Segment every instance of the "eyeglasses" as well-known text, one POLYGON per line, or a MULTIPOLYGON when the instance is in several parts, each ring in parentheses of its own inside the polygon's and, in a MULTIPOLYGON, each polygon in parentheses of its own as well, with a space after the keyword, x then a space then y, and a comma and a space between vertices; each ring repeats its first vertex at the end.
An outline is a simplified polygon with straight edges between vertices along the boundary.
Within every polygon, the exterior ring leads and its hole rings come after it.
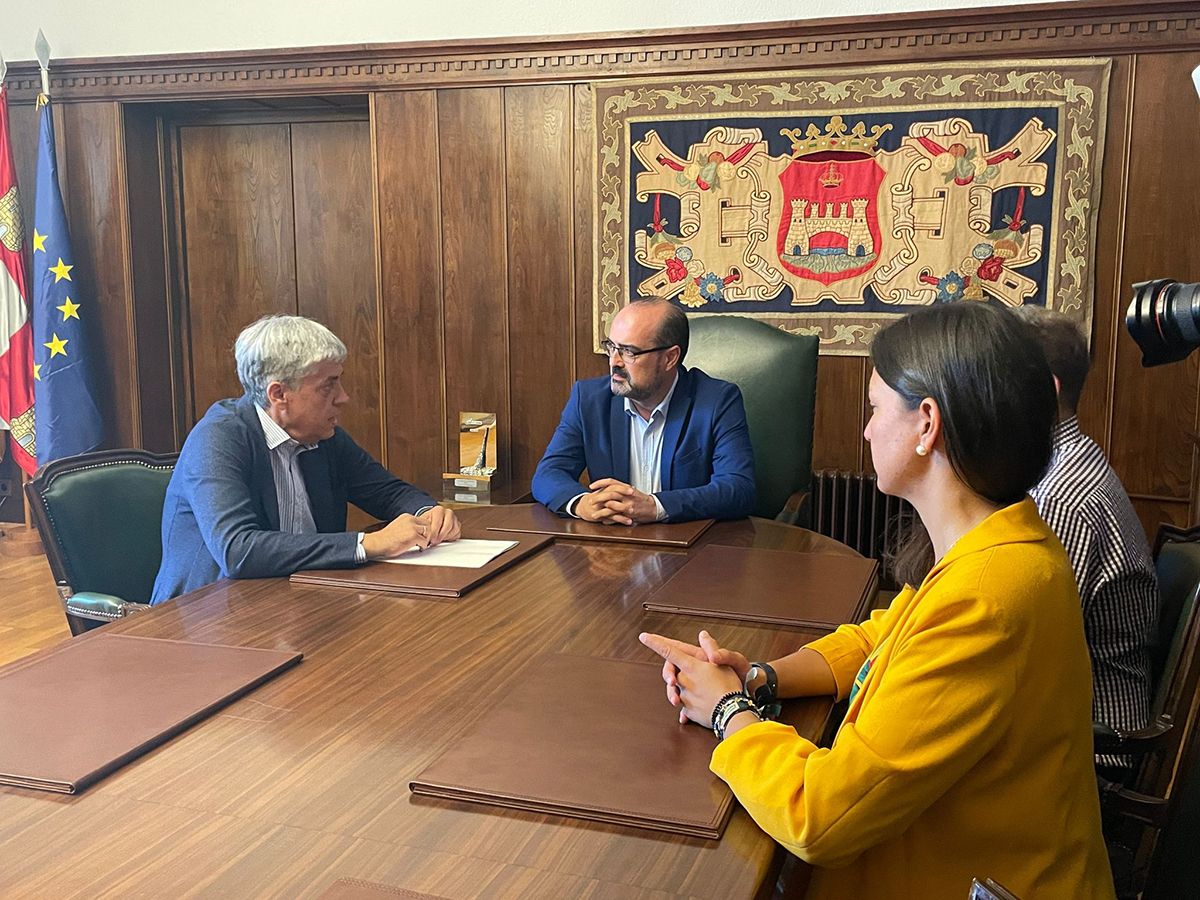
POLYGON ((644 355, 671 349, 674 345, 666 345, 643 350, 617 344, 609 340, 603 340, 600 345, 601 349, 610 357, 615 353, 619 354, 624 362, 628 363, 644 355))

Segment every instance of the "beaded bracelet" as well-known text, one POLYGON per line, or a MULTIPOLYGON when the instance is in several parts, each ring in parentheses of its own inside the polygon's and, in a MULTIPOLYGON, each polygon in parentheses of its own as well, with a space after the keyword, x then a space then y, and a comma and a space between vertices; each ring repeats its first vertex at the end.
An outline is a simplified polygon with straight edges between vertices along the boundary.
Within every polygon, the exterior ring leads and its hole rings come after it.
POLYGON ((740 697, 745 697, 749 699, 747 694, 743 691, 732 691, 719 698, 714 706, 710 726, 713 731, 717 732, 717 724, 722 710, 724 706, 740 697))
POLYGON ((725 736, 725 730, 733 717, 743 712, 753 712, 761 721, 762 715, 758 708, 747 694, 742 691, 735 691, 727 694, 720 698, 714 707, 712 722, 712 729, 719 740, 723 740, 725 736))

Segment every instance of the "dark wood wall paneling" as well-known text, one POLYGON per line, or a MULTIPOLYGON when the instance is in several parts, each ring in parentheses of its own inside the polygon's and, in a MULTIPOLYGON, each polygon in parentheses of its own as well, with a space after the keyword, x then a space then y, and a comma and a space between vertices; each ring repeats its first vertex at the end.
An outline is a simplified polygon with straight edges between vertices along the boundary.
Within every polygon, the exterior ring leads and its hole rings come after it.
POLYGON ((866 422, 862 411, 865 407, 869 364, 861 357, 827 356, 820 358, 818 368, 817 401, 814 427, 815 433, 813 465, 815 469, 836 469, 848 471, 860 471, 870 460, 862 435, 866 422))
POLYGON ((186 125, 179 130, 184 261, 186 269, 185 341, 191 350, 185 373, 190 399, 190 422, 197 420, 214 401, 241 393, 231 354, 232 342, 241 326, 268 313, 294 313, 297 309, 293 185, 288 124, 254 125, 186 125))
POLYGON ((182 419, 176 413, 180 399, 174 372, 178 344, 167 284, 168 275, 166 211, 162 189, 164 183, 163 152, 159 120, 145 105, 128 104, 124 106, 125 166, 128 189, 129 245, 135 350, 133 363, 138 391, 135 419, 140 425, 142 447, 158 452, 168 452, 177 448, 183 439, 182 419))
POLYGON ((385 409, 388 466, 406 479, 417 481, 442 473, 448 454, 444 339, 441 188, 438 128, 438 99, 436 91, 377 94, 373 99, 373 121, 377 171, 383 316, 385 325, 383 368, 388 384, 385 409))
POLYGON ((594 188, 595 156, 592 138, 594 126, 594 105, 590 86, 585 84, 574 87, 575 125, 574 169, 575 215, 574 219, 575 231, 574 253, 575 281, 574 329, 575 333, 575 378, 582 379, 602 375, 608 372, 607 360, 594 350, 592 334, 594 254, 594 188))
POLYGON ((374 179, 369 122, 301 122, 290 126, 293 168, 297 313, 325 323, 345 343, 349 354, 342 381, 351 398, 340 416, 342 424, 368 452, 380 459, 383 447, 381 359, 374 209, 374 179))
MULTIPOLYGON (((1195 238, 1200 217, 1200 168, 1180 162, 1195 152, 1181 148, 1200 148, 1200 116, 1182 114, 1183 107, 1194 111, 1195 98, 1187 96, 1191 72, 1200 62, 1200 52, 1173 54, 1138 54, 1131 70, 1133 96, 1129 119, 1130 159, 1121 252, 1123 285, 1119 313, 1123 315, 1131 283, 1169 276, 1186 281, 1200 281, 1200 242, 1195 238)), ((1110 456, 1146 526, 1165 519, 1185 526, 1199 511, 1189 507, 1196 482, 1194 460, 1200 359, 1194 354, 1184 362, 1150 369, 1141 368, 1139 349, 1122 327, 1115 347, 1110 456)))
POLYGON ((437 125, 441 190, 444 320, 444 352, 446 371, 446 433, 452 436, 443 465, 457 467, 457 436, 460 410, 495 412, 497 427, 497 464, 503 472, 510 472, 512 435, 508 388, 509 380, 508 279, 504 99, 502 87, 439 92, 437 125))
POLYGON ((56 136, 59 167, 63 170, 68 194, 64 197, 75 259, 72 281, 78 281, 81 296, 72 298, 81 304, 79 314, 86 322, 91 340, 98 342, 92 352, 91 370, 106 417, 108 441, 117 446, 138 446, 141 441, 141 423, 136 411, 140 402, 132 314, 132 277, 129 270, 127 194, 121 105, 116 102, 61 104, 62 122, 56 136))
POLYGON ((559 419, 567 387, 574 379, 574 341, 572 308, 574 228, 572 203, 574 130, 572 92, 569 86, 504 87, 505 107, 506 190, 508 230, 508 286, 509 399, 511 428, 511 470, 517 478, 529 480, 559 419))
POLYGON ((345 341, 351 358, 343 378, 352 400, 343 411, 343 423, 370 452, 381 457, 383 446, 374 187, 370 126, 367 121, 304 121, 295 123, 186 125, 179 128, 183 263, 186 273, 185 321, 191 351, 184 379, 192 388, 188 422, 198 419, 212 402, 241 392, 230 350, 239 329, 266 313, 303 314, 325 322, 345 341))
MULTIPOLYGON (((355 137, 326 125, 296 127, 263 121, 236 141, 181 128, 183 179, 207 201, 183 210, 189 295, 182 363, 197 391, 193 416, 212 398, 237 391, 227 350, 237 326, 264 312, 295 307, 327 320, 351 347, 347 381, 356 396, 346 423, 397 472, 433 487, 441 470, 455 462, 458 411, 492 409, 500 416, 500 465, 517 478, 528 478, 574 378, 602 374, 607 366, 591 345, 593 171, 590 78, 868 64, 920 56, 942 59, 1090 54, 1113 56, 1097 249, 1092 374, 1080 411, 1082 425, 1109 451, 1147 526, 1160 518, 1183 523, 1194 517, 1197 476, 1191 439, 1200 405, 1200 362, 1143 370, 1122 322, 1131 282, 1155 276, 1200 281, 1200 246, 1191 239, 1200 213, 1200 173, 1178 163, 1179 148, 1200 145, 1200 124, 1178 111, 1190 91, 1188 73, 1200 60, 1200 19, 1194 5, 1168 0, 920 13, 867 21, 855 19, 516 42, 467 42, 449 47, 337 48, 222 55, 196 66, 187 57, 58 64, 55 91, 67 101, 60 110, 63 178, 74 222, 103 222, 105 235, 84 237, 85 272, 105 301, 105 332, 118 435, 158 442, 168 429, 148 418, 162 403, 161 384, 138 393, 126 378, 161 371, 162 359, 145 359, 164 325, 143 307, 158 291, 153 254, 95 273, 100 253, 145 246, 170 200, 156 206, 133 180, 155 170, 149 147, 159 136, 124 100, 254 99, 305 94, 330 103, 348 91, 370 92, 371 123, 354 125, 355 137), (154 80, 168 66, 174 78, 154 80)), ((869 450, 862 438, 870 364, 861 358, 824 357, 819 372, 815 466, 869 470, 869 450)), ((19 170, 32 172, 32 106, 13 105, 19 170)), ((9 82, 31 99, 37 75, 17 66, 9 82)))

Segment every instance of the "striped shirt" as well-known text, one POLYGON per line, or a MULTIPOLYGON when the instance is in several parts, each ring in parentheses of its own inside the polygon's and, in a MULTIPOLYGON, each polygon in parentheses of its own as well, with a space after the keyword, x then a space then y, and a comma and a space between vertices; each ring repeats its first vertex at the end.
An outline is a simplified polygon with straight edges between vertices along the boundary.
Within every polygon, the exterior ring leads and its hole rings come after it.
MULTIPOLYGON (((256 406, 268 450, 277 497, 280 532, 294 534, 312 534, 317 532, 306 485, 298 461, 299 454, 316 448, 317 444, 301 444, 290 436, 262 407, 256 406)), ((359 533, 355 556, 357 562, 364 562, 366 557, 363 545, 363 535, 359 533)))
POLYGON ((315 449, 316 445, 302 445, 294 439, 260 407, 255 406, 263 429, 271 464, 278 505, 280 531, 293 534, 316 533, 316 528, 306 487, 298 462, 299 454, 308 450, 315 449))
MULTIPOLYGON (((1041 482, 1030 492, 1043 518, 1059 537, 1072 564, 1082 603, 1085 632, 1091 658, 1093 675, 1093 720, 1127 731, 1148 725, 1151 690, 1150 648, 1156 626, 1159 602, 1155 571, 1145 534, 1124 489, 1098 445, 1080 431, 1076 416, 1055 425, 1051 465, 1041 482)), ((1102 757, 1098 760, 1107 766, 1128 764, 1123 758, 1102 757)))

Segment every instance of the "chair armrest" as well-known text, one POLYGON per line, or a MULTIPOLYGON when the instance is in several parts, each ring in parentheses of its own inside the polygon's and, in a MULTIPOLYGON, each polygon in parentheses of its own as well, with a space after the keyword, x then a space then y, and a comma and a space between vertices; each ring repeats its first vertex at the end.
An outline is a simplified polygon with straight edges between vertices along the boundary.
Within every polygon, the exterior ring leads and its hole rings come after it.
POLYGON ((1156 720, 1144 728, 1133 731, 1123 731, 1098 722, 1093 723, 1094 752, 1099 755, 1136 754, 1146 754, 1163 748, 1165 744, 1165 737, 1174 728, 1171 716, 1161 714, 1156 720))
POLYGON ((1123 816, 1156 828, 1163 828, 1167 822, 1168 800, 1137 792, 1098 776, 1102 815, 1106 818, 1113 814, 1123 816))
POLYGON ((809 513, 810 491, 802 490, 793 493, 788 499, 783 508, 775 517, 775 521, 791 525, 805 525, 809 513))
POLYGON ((98 621, 112 621, 142 610, 150 609, 149 605, 124 600, 117 596, 94 592, 76 592, 65 599, 67 614, 82 618, 98 621))

